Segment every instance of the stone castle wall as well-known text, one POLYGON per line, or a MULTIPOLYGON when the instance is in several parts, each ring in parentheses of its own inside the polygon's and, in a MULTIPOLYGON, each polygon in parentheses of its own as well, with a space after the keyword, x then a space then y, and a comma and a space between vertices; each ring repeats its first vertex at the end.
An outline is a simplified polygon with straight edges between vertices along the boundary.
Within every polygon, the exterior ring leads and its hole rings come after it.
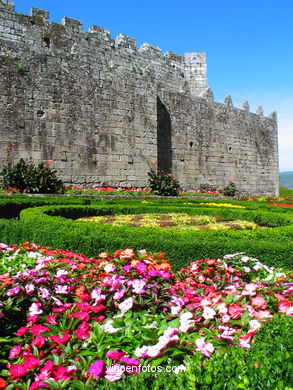
POLYGON ((186 189, 194 189, 204 184, 223 188, 231 178, 242 192, 273 194, 278 193, 278 161, 276 116, 264 117, 260 109, 257 115, 250 113, 247 105, 241 110, 233 108, 231 99, 227 98, 225 104, 214 103, 212 92, 206 87, 206 61, 204 53, 188 53, 182 56, 169 52, 162 56, 160 48, 147 44, 137 48, 135 39, 121 34, 115 40, 111 39, 109 31, 93 25, 89 32, 83 31, 81 22, 65 17, 61 24, 50 22, 47 11, 32 9, 30 16, 16 13, 12 2, 0 0, 0 167, 5 163, 31 157, 35 161, 53 160, 64 182, 78 184, 107 184, 115 186, 145 186, 147 179, 147 171, 152 160, 158 161, 159 167, 172 172, 186 189))

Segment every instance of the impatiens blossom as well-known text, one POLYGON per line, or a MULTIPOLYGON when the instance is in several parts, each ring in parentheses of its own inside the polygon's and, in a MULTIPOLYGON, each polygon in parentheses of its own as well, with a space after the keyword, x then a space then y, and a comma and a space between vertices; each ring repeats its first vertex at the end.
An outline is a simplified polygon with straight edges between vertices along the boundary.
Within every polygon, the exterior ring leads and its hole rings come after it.
POLYGON ((26 285, 25 286, 25 290, 27 294, 29 294, 33 292, 35 290, 35 286, 32 284, 28 284, 26 285))
POLYGON ((180 318, 180 322, 179 331, 185 333, 189 330, 193 328, 194 326, 195 321, 193 319, 192 321, 193 315, 191 312, 186 312, 182 314, 181 314, 180 318))
POLYGON ((92 363, 89 369, 89 374, 95 376, 96 381, 97 380, 100 379, 101 376, 103 371, 104 366, 104 362, 101 360, 97 360, 93 365, 92 363))
POLYGON ((20 356, 22 351, 22 347, 20 345, 13 347, 10 351, 9 355, 9 359, 15 358, 20 356))
POLYGON ((44 299, 48 299, 51 295, 48 289, 46 288, 40 287, 39 291, 41 292, 41 297, 44 299))
POLYGON ((202 337, 197 339, 196 339, 195 343, 197 347, 196 346, 196 351, 198 351, 202 352, 205 356, 210 357, 210 354, 214 352, 214 348, 212 343, 205 343, 205 339, 202 337))
POLYGON ((97 289, 92 290, 91 297, 95 300, 95 304, 99 304, 101 302, 106 298, 105 295, 104 296, 99 288, 95 288, 97 289))
POLYGON ((109 351, 106 353, 106 357, 107 357, 113 360, 118 360, 124 356, 125 354, 125 352, 120 352, 117 350, 111 350, 113 351, 109 351))
POLYGON ((133 300, 132 297, 129 298, 119 304, 118 305, 119 310, 124 314, 125 313, 132 308, 133 304, 133 300))
POLYGON ((116 270, 116 268, 114 264, 106 264, 104 268, 105 272, 109 273, 111 272, 115 272, 116 270))
POLYGON ((43 324, 37 324, 32 326, 31 325, 30 331, 34 336, 38 336, 43 333, 51 330, 47 327, 42 325, 43 324))
POLYGON ((132 286, 134 294, 141 294, 145 292, 145 291, 144 287, 146 286, 146 282, 143 280, 136 279, 132 281, 129 281, 127 284, 131 286, 132 286))
POLYGON ((125 291, 124 289, 120 289, 120 290, 116 292, 113 296, 114 301, 115 300, 118 300, 122 298, 124 296, 125 292, 125 291))
POLYGON ((41 303, 39 302, 35 303, 34 303, 30 306, 29 311, 29 315, 32 316, 37 315, 43 313, 42 309, 41 308, 41 303))
POLYGON ((202 316, 206 319, 213 319, 216 314, 215 310, 211 309, 213 308, 208 307, 204 307, 204 312, 203 310, 202 316))
POLYGON ((16 287, 11 289, 7 292, 7 296, 11 296, 16 295, 19 293, 20 289, 19 285, 18 287, 17 285, 16 287))
POLYGON ((57 294, 68 294, 69 290, 69 286, 65 285, 57 285, 55 288, 56 295, 57 294))
POLYGON ((106 372, 105 379, 111 382, 117 381, 120 380, 123 374, 123 369, 121 365, 119 364, 114 364, 113 366, 107 367, 106 372))

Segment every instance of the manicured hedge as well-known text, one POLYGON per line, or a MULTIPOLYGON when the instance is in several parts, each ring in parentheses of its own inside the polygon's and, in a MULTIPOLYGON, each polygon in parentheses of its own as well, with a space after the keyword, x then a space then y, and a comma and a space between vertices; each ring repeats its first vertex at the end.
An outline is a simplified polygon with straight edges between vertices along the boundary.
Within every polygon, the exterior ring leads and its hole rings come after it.
POLYGON ((249 206, 249 209, 234 209, 230 208, 184 205, 185 201, 160 200, 149 204, 144 204, 140 201, 108 201, 90 200, 91 205, 85 206, 78 205, 66 206, 48 206, 26 209, 21 212, 21 220, 0 220, 0 237, 3 242, 18 244, 27 240, 50 246, 84 253, 88 256, 96 256, 99 251, 113 251, 119 248, 132 247, 138 249, 144 248, 150 251, 164 251, 171 260, 175 269, 182 267, 189 261, 201 258, 218 257, 228 253, 245 252, 249 255, 253 256, 270 265, 290 267, 293 259, 293 247, 292 243, 293 229, 293 216, 292 209, 288 210, 255 202, 233 202, 242 205, 249 206), (122 213, 128 214, 143 213, 158 213, 185 212, 189 214, 206 215, 219 215, 223 220, 236 219, 242 219, 273 227, 251 231, 247 230, 241 231, 198 231, 174 229, 125 227, 71 220, 66 218, 79 218, 83 216, 115 214, 122 213))

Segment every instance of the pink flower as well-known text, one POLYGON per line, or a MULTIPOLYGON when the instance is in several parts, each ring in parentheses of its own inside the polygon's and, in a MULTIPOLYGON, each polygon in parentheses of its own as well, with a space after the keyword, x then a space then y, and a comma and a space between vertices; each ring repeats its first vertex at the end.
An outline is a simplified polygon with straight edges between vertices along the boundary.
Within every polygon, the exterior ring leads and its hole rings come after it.
POLYGON ((42 288, 39 289, 41 293, 41 297, 44 299, 48 299, 51 295, 48 289, 40 287, 42 288))
POLYGON ((57 285, 56 287, 55 285, 55 290, 56 294, 68 294, 69 292, 69 286, 65 285, 57 285))
POLYGON ((18 345, 18 346, 13 347, 10 351, 9 358, 10 359, 17 357, 19 357, 20 356, 22 351, 22 347, 18 345))
POLYGON ((109 367, 107 367, 106 372, 105 379, 106 379, 111 382, 117 381, 120 380, 123 374, 123 369, 121 365, 119 364, 114 364, 113 366, 109 367))
POLYGON ((253 331, 249 331, 248 333, 244 335, 239 338, 240 342, 239 342, 238 346, 243 348, 248 349, 250 348, 250 344, 249 344, 251 340, 254 333, 253 331))
POLYGON ((21 287, 17 286, 11 289, 7 292, 7 296, 11 296, 16 295, 19 293, 20 289, 20 288, 21 287))
POLYGON ((219 326, 219 331, 223 333, 216 336, 216 337, 220 339, 224 339, 232 341, 235 338, 232 336, 231 335, 236 332, 236 330, 227 326, 219 326))
POLYGON ((213 343, 205 343, 205 341, 203 337, 196 339, 195 343, 197 347, 196 350, 202 352, 205 356, 210 357, 210 354, 214 352, 214 348, 212 344, 213 343))
POLYGON ((35 286, 32 284, 28 284, 25 286, 25 290, 27 294, 29 294, 35 290, 35 286))
POLYGON ((90 332, 91 328, 89 324, 85 321, 81 323, 79 329, 75 330, 75 333, 78 339, 85 340, 90 337, 90 332))
POLYGON ((38 325, 34 325, 30 328, 30 332, 35 336, 39 336, 42 333, 49 331, 50 331, 50 328, 47 327, 40 324, 36 324, 38 325))
POLYGON ((132 281, 127 282, 129 283, 127 284, 132 285, 133 291, 133 292, 137 294, 141 294, 145 292, 145 291, 144 287, 146 286, 146 282, 144 280, 136 279, 132 281))
POLYGON ((265 309, 266 307, 266 303, 265 299, 262 296, 258 295, 256 297, 252 298, 252 304, 255 308, 259 309, 257 308, 265 309))
POLYGON ((90 317, 90 315, 86 312, 76 312, 78 313, 74 313, 73 316, 73 317, 78 318, 84 321, 89 321, 90 317))
POLYGON ((63 345, 67 343, 71 338, 71 337, 66 331, 62 337, 56 336, 49 336, 50 339, 54 341, 58 344, 63 345))
POLYGON ((269 311, 267 310, 259 310, 261 311, 256 311, 255 313, 255 317, 259 319, 271 318, 273 317, 269 311))
POLYGON ((235 303, 231 305, 230 304, 228 311, 228 312, 232 319, 236 319, 240 318, 242 313, 246 311, 246 309, 242 308, 241 307, 239 304, 235 303))
POLYGON ((89 374, 95 376, 97 380, 100 379, 101 376, 103 371, 104 363, 102 360, 97 360, 96 363, 92 364, 91 365, 89 370, 89 374))
POLYGON ((114 351, 109 351, 106 353, 106 357, 107 357, 113 360, 118 360, 125 355, 125 352, 120 352, 117 350, 112 350, 114 351))
POLYGON ((127 311, 131 309, 133 305, 133 301, 132 297, 129 298, 119 304, 118 305, 119 310, 123 313, 122 314, 126 313, 127 311))
POLYGON ((61 366, 56 366, 52 372, 53 376, 54 376, 55 380, 59 381, 60 380, 64 380, 69 379, 71 375, 70 374, 65 367, 61 366))
POLYGON ((21 327, 21 329, 20 327, 16 333, 16 336, 20 337, 22 336, 27 332, 28 328, 29 327, 21 327))
POLYGON ((119 300, 120 299, 124 296, 125 292, 125 290, 123 289, 118 290, 113 296, 114 301, 115 300, 119 300))
POLYGON ((278 311, 280 312, 287 313, 288 311, 291 307, 292 306, 290 301, 285 299, 286 300, 281 301, 279 304, 278 311))
POLYGON ((37 390, 41 388, 48 388, 48 384, 47 386, 44 382, 38 381, 36 381, 32 383, 28 389, 29 390, 37 390))
POLYGON ((17 365, 12 365, 9 369, 10 374, 11 376, 11 380, 18 380, 25 375, 26 375, 27 371, 27 369, 21 364, 15 364, 17 365))
POLYGON ((27 356, 29 357, 25 357, 25 359, 23 363, 23 365, 27 370, 34 369, 38 367, 39 367, 40 363, 40 359, 39 359, 34 356, 27 356))
POLYGON ((36 337, 35 339, 33 339, 31 343, 33 344, 31 345, 35 345, 38 348, 40 348, 45 344, 46 340, 46 338, 41 336, 36 337))
POLYGON ((54 315, 50 315, 48 316, 47 316, 46 320, 49 324, 53 325, 57 325, 56 317, 58 317, 54 315))

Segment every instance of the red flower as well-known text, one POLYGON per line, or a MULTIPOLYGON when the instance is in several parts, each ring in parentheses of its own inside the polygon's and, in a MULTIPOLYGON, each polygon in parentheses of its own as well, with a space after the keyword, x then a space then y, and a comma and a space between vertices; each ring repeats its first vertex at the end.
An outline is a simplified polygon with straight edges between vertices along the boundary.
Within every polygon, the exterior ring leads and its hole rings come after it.
POLYGON ((117 350, 112 350, 114 351, 109 351, 106 353, 106 357, 107 357, 113 360, 118 360, 124 356, 125 356, 125 352, 120 352, 117 350))
POLYGON ((7 383, 4 379, 0 377, 0 389, 4 389, 7 385, 7 383))

